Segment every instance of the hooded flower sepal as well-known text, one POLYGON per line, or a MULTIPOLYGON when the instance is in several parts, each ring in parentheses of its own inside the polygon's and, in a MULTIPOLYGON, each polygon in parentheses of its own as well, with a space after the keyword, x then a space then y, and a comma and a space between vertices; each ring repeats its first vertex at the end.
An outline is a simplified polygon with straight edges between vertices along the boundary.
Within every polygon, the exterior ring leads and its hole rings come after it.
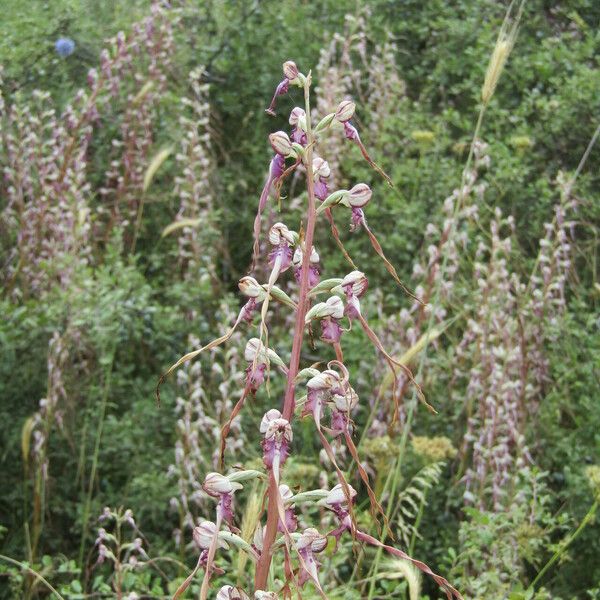
MULTIPOLYGON (((309 273, 308 284, 311 289, 319 283, 320 275, 320 257, 313 245, 309 260, 309 273)), ((294 269, 294 275, 297 282, 300 282, 301 270, 303 261, 304 251, 303 247, 297 246, 293 256, 292 262, 294 269)))
POLYGON ((290 84, 303 86, 304 77, 298 70, 296 64, 292 61, 286 61, 283 65, 284 78, 277 86, 269 107, 264 111, 273 116, 275 115, 275 105, 277 97, 288 92, 290 84))
POLYGON ((334 537, 337 544, 345 531, 352 531, 353 527, 352 518, 350 514, 350 504, 353 504, 357 495, 356 491, 350 484, 343 485, 339 483, 329 491, 326 497, 318 501, 317 504, 331 510, 335 515, 338 521, 338 527, 327 534, 334 537))
POLYGON ((350 100, 345 100, 339 103, 337 110, 334 114, 334 119, 343 124, 349 122, 355 114, 356 106, 354 102, 350 100))
POLYGON ((352 271, 336 286, 332 288, 332 292, 337 293, 342 293, 346 295, 346 305, 344 311, 344 315, 350 319, 358 319, 361 313, 359 300, 366 292, 368 288, 368 280, 362 271, 352 271))
POLYGON ((335 344, 340 341, 343 330, 338 322, 344 315, 344 306, 342 300, 336 296, 332 296, 325 302, 316 304, 306 313, 305 322, 307 324, 314 320, 320 320, 321 328, 321 340, 327 343, 335 344))
POLYGON ((275 153, 285 158, 297 156, 294 148, 294 144, 285 131, 277 131, 270 134, 269 139, 271 146, 275 153))
POLYGON ((282 484, 279 487, 279 492, 285 507, 285 524, 282 524, 280 519, 278 523, 278 530, 281 534, 286 532, 291 533, 296 531, 298 527, 298 524, 293 502, 292 503, 293 494, 289 486, 282 484))
POLYGON ((295 543, 299 554, 302 559, 299 577, 299 585, 302 587, 307 581, 312 580, 319 587, 318 570, 321 565, 317 560, 315 555, 325 550, 327 543, 327 537, 321 534, 315 528, 306 528, 295 543))
POLYGON ((282 223, 276 223, 271 228, 269 234, 269 241, 274 248, 269 254, 269 266, 273 269, 277 269, 276 277, 288 269, 292 262, 293 252, 292 248, 297 243, 298 237, 297 233, 288 229, 286 225, 282 223))
POLYGON ((229 585, 226 585, 221 587, 216 596, 216 600, 250 600, 249 596, 240 588, 229 585))
POLYGON ((193 529, 192 535, 194 543, 202 550, 209 550, 215 536, 215 534, 218 538, 217 543, 219 548, 228 549, 229 545, 220 536, 215 523, 211 521, 205 520, 200 522, 200 524, 193 529))
POLYGON ((282 418, 281 412, 276 409, 271 409, 264 415, 260 425, 260 431, 265 436, 262 442, 263 452, 263 461, 266 467, 270 470, 275 465, 279 466, 284 464, 289 454, 289 446, 293 438, 292 428, 287 420, 282 418))
POLYGON ((264 382, 266 372, 271 362, 286 371, 285 365, 279 356, 271 349, 266 349, 263 343, 257 338, 251 338, 246 345, 244 356, 246 360, 249 364, 246 370, 246 384, 250 393, 255 394, 264 382))
MULTIPOLYGON (((267 285, 258 283, 256 279, 250 276, 246 276, 239 280, 238 286, 242 294, 249 298, 254 299, 256 304, 264 301, 267 295, 267 285)), ((273 285, 270 290, 270 296, 285 305, 296 310, 296 303, 284 292, 279 288, 273 285)))
POLYGON ((314 191, 316 197, 322 201, 326 200, 329 193, 329 189, 327 181, 331 174, 331 170, 329 164, 325 160, 320 157, 315 157, 313 160, 313 169, 314 191))
POLYGON ((295 107, 290 113, 289 122, 292 127, 290 136, 292 141, 297 143, 304 147, 307 145, 307 139, 306 128, 307 130, 306 115, 305 110, 299 107, 295 107))
POLYGON ((343 379, 337 371, 329 368, 321 372, 317 372, 306 384, 307 392, 307 400, 304 406, 302 416, 312 415, 316 422, 320 424, 324 403, 328 400, 332 390, 341 390, 343 386, 343 379))
POLYGON ((227 477, 215 472, 207 473, 202 488, 212 497, 218 498, 217 513, 225 522, 230 523, 233 521, 233 495, 235 491, 244 488, 238 481, 232 481, 227 477))

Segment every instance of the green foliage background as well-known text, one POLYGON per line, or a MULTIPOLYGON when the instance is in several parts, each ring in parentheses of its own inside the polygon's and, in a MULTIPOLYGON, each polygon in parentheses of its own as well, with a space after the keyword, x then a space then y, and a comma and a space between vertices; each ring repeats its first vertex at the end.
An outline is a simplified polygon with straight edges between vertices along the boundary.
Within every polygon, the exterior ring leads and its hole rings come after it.
MULTIPOLYGON (((175 491, 165 472, 172 461, 174 438, 174 391, 167 386, 159 409, 152 394, 158 375, 186 349, 190 323, 183 315, 196 310, 193 331, 205 341, 222 327, 221 299, 235 305, 236 281, 248 271, 253 220, 270 153, 265 136, 283 127, 294 97, 281 99, 276 120, 263 113, 280 75, 281 61, 291 58, 305 71, 317 63, 323 43, 344 27, 344 17, 361 9, 361 1, 189 0, 177 4, 183 13, 167 92, 160 102, 156 149, 175 142, 178 99, 188 92, 187 73, 204 64, 210 86, 211 123, 216 146, 215 217, 223 238, 216 268, 219 294, 204 281, 182 282, 174 268, 175 238, 160 239, 160 231, 172 221, 177 208, 172 194, 174 163, 167 161, 154 180, 136 254, 128 255, 116 240, 97 250, 96 262, 77 273, 77 296, 53 289, 46 296, 15 303, 5 294, 0 301, 0 524, 5 530, 0 542, 2 554, 26 559, 26 523, 30 516, 28 480, 21 455, 21 428, 46 392, 46 350, 51 333, 69 320, 87 332, 81 346, 69 350, 85 356, 90 369, 71 376, 68 399, 73 421, 52 438, 49 514, 42 540, 43 552, 56 561, 76 557, 82 523, 82 481, 76 477, 82 447, 89 461, 98 405, 107 393, 107 412, 90 515, 98 515, 104 505, 132 507, 156 554, 173 552, 170 535, 175 525, 167 503, 175 491)), ((506 6, 493 0, 419 1, 376 0, 369 2, 368 49, 389 34, 406 91, 376 138, 364 140, 395 183, 397 194, 376 179, 353 149, 341 168, 355 179, 372 182, 377 207, 368 220, 403 279, 410 279, 412 263, 423 250, 425 226, 440 219, 441 203, 459 183, 468 144, 476 121, 481 84, 506 6), (415 129, 435 132, 434 144, 423 150, 410 136, 415 129)), ((526 5, 517 43, 487 115, 482 136, 489 145, 493 163, 482 213, 489 218, 496 206, 514 217, 520 250, 515 260, 523 271, 531 267, 557 195, 555 184, 558 171, 574 172, 600 118, 600 4, 592 0, 530 0, 526 5), (519 150, 519 138, 529 138, 530 147, 519 150)), ((575 195, 582 199, 568 306, 556 346, 548 349, 551 377, 532 432, 538 469, 546 474, 548 533, 545 545, 535 546, 523 590, 571 527, 582 520, 592 500, 582 468, 600 461, 598 230, 600 219, 600 152, 596 147, 578 181, 575 195)), ((104 39, 147 15, 149 3, 137 0, 100 2, 68 0, 10 2, 0 0, 0 64, 4 65, 3 91, 7 100, 43 88, 62 106, 85 81, 88 69, 97 66, 104 39), (62 61, 52 48, 58 36, 74 38, 76 53, 62 61)), ((520 518, 511 513, 499 526, 462 513, 452 465, 436 486, 421 525, 418 549, 439 572, 452 568, 461 522, 468 547, 494 544, 497 532, 520 518)), ((586 529, 545 583, 550 598, 600 598, 600 531, 597 522, 586 529)), ((460 445, 461 415, 445 391, 457 332, 450 331, 423 384, 440 415, 420 417, 418 435, 445 435, 460 445)), ((348 250, 370 278, 371 289, 382 288, 387 315, 406 304, 361 235, 347 241, 348 250)), ((108 145, 118 130, 118 106, 113 123, 108 119, 94 141, 94 170, 99 182, 109 160, 108 145)), ((332 276, 347 269, 326 237, 318 241, 326 273, 332 276)), ((358 333, 346 351, 350 364, 359 365, 363 340, 358 333)), ((319 451, 307 432, 301 458, 312 463, 319 451)), ((378 384, 365 372, 360 397, 366 397, 378 384)), ((418 470, 418 457, 407 461, 406 481, 418 470)), ((12 243, 6 238, 0 247, 0 269, 12 243)), ((457 282, 467 300, 470 283, 466 275, 457 282)), ((0 577, 0 597, 14 593, 0 577)))

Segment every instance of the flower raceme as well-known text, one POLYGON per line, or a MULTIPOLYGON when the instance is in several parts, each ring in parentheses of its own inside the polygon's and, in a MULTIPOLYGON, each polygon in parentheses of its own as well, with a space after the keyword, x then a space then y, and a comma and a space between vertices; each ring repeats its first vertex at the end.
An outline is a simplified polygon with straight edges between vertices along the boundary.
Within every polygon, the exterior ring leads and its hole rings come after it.
POLYGON ((436 581, 450 599, 461 595, 444 579, 432 572, 425 564, 359 530, 353 512, 353 503, 360 493, 367 493, 373 515, 383 514, 353 440, 355 426, 352 417, 361 400, 351 384, 351 374, 343 359, 342 334, 350 331, 352 323, 359 323, 377 353, 383 354, 392 371, 402 367, 389 356, 363 314, 360 301, 368 291, 368 278, 355 267, 343 277, 321 280, 320 256, 314 245, 315 230, 324 218, 346 259, 354 265, 344 248, 332 214, 341 207, 350 211, 350 229, 364 228, 372 245, 396 281, 402 285, 365 218, 373 192, 367 183, 357 183, 349 189, 329 191, 331 169, 326 159, 315 154, 319 141, 333 128, 342 128, 348 140, 357 145, 368 164, 389 182, 389 177, 371 160, 352 120, 357 108, 350 98, 340 102, 337 109, 312 126, 310 101, 311 75, 302 74, 291 60, 283 64, 283 79, 277 86, 267 113, 274 114, 276 99, 296 85, 303 90, 304 107, 295 107, 289 116, 290 131, 277 131, 268 136, 273 153, 254 224, 253 267, 259 260, 270 267, 269 279, 263 284, 249 274, 239 281, 239 290, 245 301, 236 319, 225 335, 185 355, 161 378, 159 385, 170 372, 209 349, 226 342, 238 326, 256 327, 257 334, 248 341, 244 353, 247 366, 245 384, 238 401, 221 430, 221 468, 226 439, 232 422, 243 409, 246 397, 261 393, 267 378, 283 376, 285 391, 280 407, 267 410, 255 432, 261 434, 263 471, 235 471, 227 475, 215 472, 207 473, 201 488, 217 502, 213 521, 204 520, 195 527, 192 537, 200 553, 195 569, 173 596, 178 599, 201 569, 204 573, 199 599, 208 600, 212 577, 223 572, 215 565, 220 553, 233 545, 246 552, 255 566, 253 593, 231 585, 220 585, 217 600, 254 598, 261 600, 292 596, 292 589, 313 586, 321 597, 326 598, 318 556, 327 547, 329 537, 337 543, 346 532, 354 540, 371 545, 410 562, 436 581), (286 481, 286 464, 294 448, 294 418, 307 418, 334 469, 332 489, 294 493, 286 481), (299 234, 288 227, 283 219, 270 227, 268 234, 269 249, 265 252, 259 242, 262 234, 261 216, 271 196, 279 200, 279 190, 296 170, 306 175, 306 207, 299 234), (251 545, 236 534, 234 496, 243 489, 242 482, 261 477, 268 483, 264 502, 265 512, 256 524, 251 545), (287 364, 269 345, 270 310, 274 301, 294 312, 294 334, 287 364), (320 326, 324 354, 335 352, 335 359, 328 359, 324 371, 300 362, 305 332, 317 322, 320 326), (327 509, 333 529, 300 528, 296 511, 303 503, 327 509), (337 440, 347 448, 359 474, 359 492, 348 483, 331 444, 337 440), (292 270, 295 291, 290 298, 278 284, 292 270), (273 569, 282 583, 274 590, 267 590, 273 569), (305 397, 296 396, 305 389, 305 397))

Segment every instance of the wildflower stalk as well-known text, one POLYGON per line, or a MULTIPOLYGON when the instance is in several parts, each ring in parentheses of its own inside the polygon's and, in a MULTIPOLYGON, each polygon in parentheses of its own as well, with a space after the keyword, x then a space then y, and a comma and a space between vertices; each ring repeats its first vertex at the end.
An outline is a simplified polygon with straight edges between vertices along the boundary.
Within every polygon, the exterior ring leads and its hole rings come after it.
POLYGON ((595 515, 600 503, 600 500, 595 500, 577 528, 573 533, 564 540, 551 558, 539 572, 529 587, 527 591, 533 591, 538 583, 552 566, 558 561, 568 548, 588 525, 593 522, 595 515))
MULTIPOLYGON (((306 229, 300 280, 292 349, 288 370, 282 415, 289 423, 293 419, 295 404, 295 380, 298 373, 305 326, 305 318, 309 304, 309 278, 310 256, 313 245, 314 232, 316 220, 316 205, 314 191, 314 179, 310 176, 313 159, 313 145, 314 141, 311 124, 310 93, 311 72, 304 80, 304 97, 305 103, 307 144, 305 152, 305 163, 308 175, 306 179, 308 202, 306 217, 306 229)), ((271 562, 271 550, 277 532, 278 516, 277 506, 279 494, 278 485, 272 470, 269 481, 268 502, 268 513, 262 553, 258 562, 255 577, 255 589, 260 590, 265 589, 271 562)))
POLYGON ((0 555, 0 560, 1 560, 18 567, 24 570, 43 583, 52 593, 59 600, 65 600, 63 596, 39 573, 23 563, 4 555, 0 555))
MULTIPOLYGON (((97 470, 100 447, 108 400, 108 395, 110 390, 112 373, 114 364, 115 349, 114 346, 110 353, 110 360, 104 376, 104 384, 99 412, 94 451, 92 458, 92 463, 87 492, 82 513, 82 525, 78 564, 82 566, 81 576, 84 577, 83 561, 86 539, 88 531, 88 523, 90 512, 93 489, 97 470)), ((84 464, 81 468, 85 469, 84 464)))
MULTIPOLYGON (((348 122, 356 110, 352 101, 341 102, 336 112, 326 115, 313 130, 311 123, 310 98, 311 72, 306 76, 299 73, 294 62, 289 61, 283 64, 285 78, 278 87, 268 112, 272 114, 277 96, 286 91, 290 82, 303 88, 305 109, 295 108, 290 116, 291 138, 283 131, 273 133, 268 137, 275 153, 266 187, 276 178, 278 187, 286 173, 284 159, 294 157, 296 167, 301 161, 307 172, 307 208, 300 234, 291 231, 282 223, 273 224, 268 238, 274 249, 268 256, 272 270, 268 283, 261 285, 250 275, 239 281, 240 290, 248 299, 230 333, 182 357, 159 379, 159 386, 167 375, 202 352, 226 341, 241 320, 250 322, 260 303, 260 337, 249 340, 244 354, 248 362, 246 390, 230 416, 235 417, 248 393, 254 394, 265 379, 265 373, 272 360, 287 377, 282 410, 269 409, 261 421, 263 462, 268 472, 266 526, 256 529, 251 557, 256 563, 254 583, 256 598, 276 594, 266 590, 274 549, 284 550, 284 595, 288 598, 291 584, 300 589, 310 581, 322 598, 327 598, 319 580, 319 554, 325 550, 329 535, 338 541, 344 533, 407 561, 432 578, 442 587, 448 598, 461 598, 460 593, 425 564, 359 530, 352 507, 358 493, 349 485, 337 462, 328 436, 344 441, 358 468, 360 477, 366 488, 373 513, 383 513, 360 461, 352 436, 354 426, 350 415, 360 399, 351 385, 348 369, 343 363, 343 352, 340 340, 343 330, 340 324, 342 318, 359 322, 374 348, 384 355, 392 373, 397 366, 405 371, 410 381, 415 382, 407 368, 390 357, 362 314, 360 300, 368 289, 368 278, 357 269, 344 277, 319 282, 319 256, 313 246, 317 216, 336 204, 351 209, 351 230, 367 226, 363 210, 373 194, 367 184, 359 183, 349 189, 329 193, 327 181, 330 171, 329 165, 312 151, 317 139, 336 119, 350 141, 360 141, 357 130, 348 122), (289 487, 281 481, 282 468, 289 455, 293 434, 291 423, 296 409, 296 386, 299 380, 306 380, 306 401, 302 408, 302 417, 311 417, 322 445, 338 476, 338 483, 319 502, 333 513, 338 526, 326 535, 309 526, 300 534, 294 506, 302 494, 294 497, 289 487), (268 344, 266 324, 268 302, 273 297, 294 310, 295 322, 289 366, 285 366, 276 353, 263 344, 263 335, 268 344), (321 340, 332 345, 338 359, 329 361, 324 372, 312 367, 299 371, 304 331, 314 320, 321 324, 321 340), (295 303, 275 284, 279 275, 291 266, 298 283, 298 299, 295 303), (331 294, 326 302, 319 302, 310 307, 312 297, 324 293, 331 294), (321 424, 327 413, 331 418, 330 427, 321 424), (298 559, 298 569, 293 568, 292 557, 298 559), (323 201, 317 209, 317 199, 323 201)), ((206 570, 199 598, 205 600, 208 596, 211 572, 222 572, 215 564, 216 552, 225 542, 248 543, 229 531, 233 518, 232 504, 234 491, 241 488, 237 474, 208 473, 202 488, 218 501, 216 522, 203 521, 194 530, 194 541, 201 551, 196 568, 175 593, 174 599, 183 593, 201 566, 206 570)), ((261 475, 255 470, 242 475, 244 481, 261 475)), ((384 258, 381 250, 369 234, 374 249, 384 258)), ((265 197, 261 195, 258 218, 264 206, 265 197)), ((221 430, 224 439, 231 420, 221 430)), ((219 595, 232 591, 225 585, 219 595)))

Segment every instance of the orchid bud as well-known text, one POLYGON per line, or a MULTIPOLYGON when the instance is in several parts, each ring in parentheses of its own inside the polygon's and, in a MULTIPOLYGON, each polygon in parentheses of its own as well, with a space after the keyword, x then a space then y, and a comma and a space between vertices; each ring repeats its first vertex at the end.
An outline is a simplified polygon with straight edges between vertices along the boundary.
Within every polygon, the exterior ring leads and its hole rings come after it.
POLYGON ((307 383, 307 387, 309 390, 329 390, 340 385, 341 385, 341 378, 339 373, 331 369, 327 369, 319 373, 310 379, 307 383))
MULTIPOLYGON (((326 498, 319 502, 331 508, 338 507, 347 504, 348 500, 344 491, 344 486, 338 482, 330 491, 326 498)), ((357 493, 353 486, 347 485, 351 502, 356 497, 357 493)))
POLYGON ((305 130, 306 126, 306 115, 305 110, 299 107, 294 107, 291 112, 289 119, 289 123, 294 127, 300 126, 301 129, 305 130))
POLYGON ((284 504, 293 497, 293 494, 289 486, 285 484, 281 484, 279 487, 279 492, 281 497, 284 502, 284 504))
POLYGON ((245 592, 239 588, 230 585, 222 586, 217 594, 216 600, 249 600, 249 596, 245 592))
POLYGON ((348 100, 344 100, 339 104, 337 109, 335 113, 335 117, 339 122, 344 123, 350 120, 354 115, 356 107, 354 102, 348 100))
MULTIPOLYGON (((209 549, 214 538, 218 533, 217 528, 215 523, 210 521, 202 521, 198 526, 194 527, 192 535, 193 535, 193 539, 197 546, 202 549, 209 549)), ((227 543, 220 539, 217 542, 220 548, 228 549, 227 543)))
POLYGON ((355 208, 361 208, 365 206, 369 201, 372 195, 372 191, 368 185, 363 183, 359 183, 350 189, 346 197, 348 203, 350 207, 355 208))
POLYGON ((259 524, 256 528, 253 537, 253 544, 257 550, 261 553, 263 548, 264 534, 264 528, 259 524))
POLYGON ((292 503, 288 501, 294 496, 291 490, 286 484, 281 484, 279 487, 279 492, 284 504, 287 505, 285 509, 285 528, 279 519, 278 527, 279 531, 283 533, 287 530, 289 532, 295 532, 298 526, 297 520, 292 503))
POLYGON ((314 528, 306 528, 296 543, 299 550, 308 549, 314 553, 320 553, 327 547, 327 537, 321 534, 314 528))
POLYGON ((256 590, 258 591, 255 591, 255 597, 254 595, 255 600, 278 600, 278 595, 274 592, 268 592, 260 590, 256 590))
POLYGON ((264 438, 262 442, 263 454, 263 461, 266 467, 270 469, 276 465, 283 465, 289 453, 289 444, 293 438, 292 428, 287 420, 282 418, 281 413, 275 409, 270 409, 264 416, 261 422, 260 431, 264 434, 264 438))
POLYGON ((306 325, 315 319, 322 319, 327 317, 331 317, 335 319, 341 319, 344 315, 344 306, 342 300, 337 296, 332 296, 325 302, 315 304, 306 314, 305 319, 306 325))
POLYGON ((270 409, 263 417, 260 426, 260 432, 264 434, 265 440, 275 439, 277 441, 291 442, 293 438, 292 428, 287 420, 283 419, 281 413, 276 409, 270 409))
POLYGON ((206 475, 202 488, 211 496, 218 497, 222 494, 229 494, 244 487, 241 484, 236 482, 232 482, 225 476, 215 472, 211 472, 206 475))
POLYGON ((269 232, 269 240, 272 245, 277 246, 283 242, 289 245, 295 245, 298 238, 298 234, 294 231, 290 231, 285 224, 279 222, 274 224, 271 228, 269 232))
POLYGON ((293 61, 287 61, 283 63, 283 72, 285 77, 291 82, 292 82, 297 78, 299 73, 298 69, 296 65, 293 61))
POLYGON ((359 398, 358 395, 353 388, 350 387, 344 394, 332 394, 332 401, 335 406, 337 410, 343 413, 348 414, 355 408, 358 403, 359 398))
POLYGON ((241 293, 246 296, 250 298, 256 298, 263 299, 266 294, 265 290, 262 287, 256 280, 254 277, 246 276, 239 280, 238 286, 241 293))
POLYGON ((263 343, 257 338, 251 338, 247 342, 244 353, 245 360, 248 362, 254 362, 255 358, 258 362, 267 363, 271 362, 278 366, 282 367, 286 366, 282 359, 278 356, 276 352, 270 349, 266 349, 263 343))
POLYGON ((359 271, 353 271, 344 277, 339 287, 345 291, 349 290, 355 295, 360 298, 365 294, 368 288, 368 280, 365 275, 365 274, 359 271))
POLYGON ((289 137, 288 134, 282 131, 277 131, 269 135, 269 140, 272 147, 275 152, 283 157, 287 157, 295 154, 292 144, 292 142, 289 137))
POLYGON ((315 157, 313 160, 313 176, 315 181, 322 177, 327 178, 330 176, 331 172, 329 165, 327 161, 320 157, 315 157))

